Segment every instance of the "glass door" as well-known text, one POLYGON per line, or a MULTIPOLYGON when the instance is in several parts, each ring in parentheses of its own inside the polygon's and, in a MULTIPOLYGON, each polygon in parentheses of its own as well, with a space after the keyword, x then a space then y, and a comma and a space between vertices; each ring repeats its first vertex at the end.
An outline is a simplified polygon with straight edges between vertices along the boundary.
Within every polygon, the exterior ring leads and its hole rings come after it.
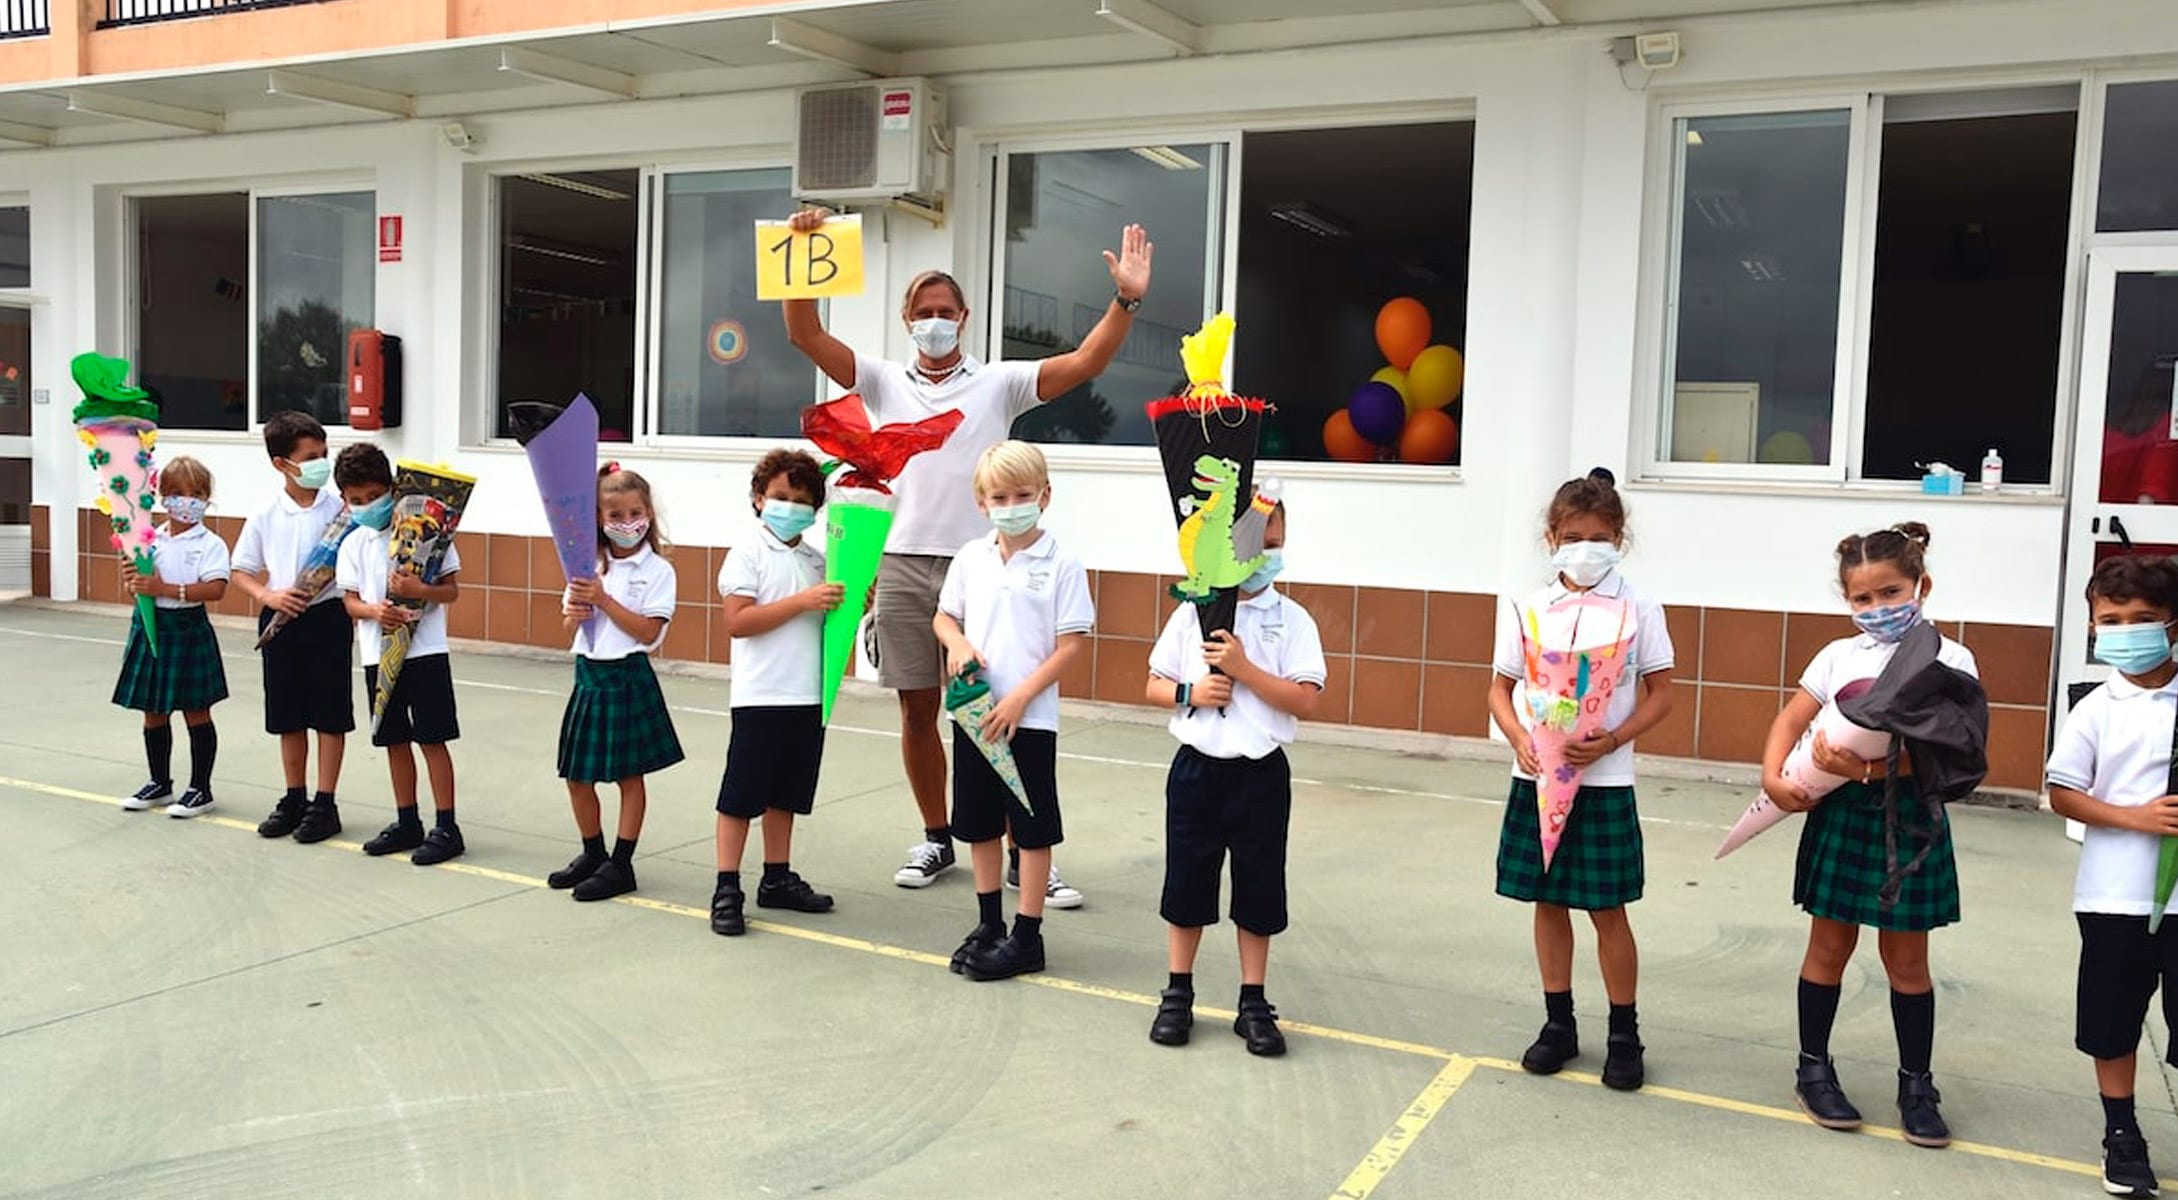
POLYGON ((31 590, 31 323, 30 308, 0 305, 0 596, 24 594, 31 590))

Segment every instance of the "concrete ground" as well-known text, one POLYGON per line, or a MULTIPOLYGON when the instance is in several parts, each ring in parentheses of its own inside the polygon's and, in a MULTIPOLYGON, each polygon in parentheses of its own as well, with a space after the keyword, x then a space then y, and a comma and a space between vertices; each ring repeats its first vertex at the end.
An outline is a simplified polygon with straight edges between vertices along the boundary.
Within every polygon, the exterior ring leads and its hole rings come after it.
MULTIPOLYGON (((1254 1060, 1212 1015, 1182 1051, 1151 1045, 1144 1033, 1165 968, 1160 920, 1162 730, 1071 714, 1060 769, 1070 835, 1059 860, 1089 904, 1048 918, 1049 975, 978 986, 943 969, 974 911, 966 870, 915 893, 889 880, 917 830, 881 695, 842 701, 815 816, 801 826, 795 865, 840 902, 834 914, 765 919, 738 941, 708 932, 713 800, 727 734, 726 687, 713 677, 665 680, 689 761, 654 779, 637 898, 578 906, 541 883, 575 848, 563 790, 551 767, 566 664, 456 651, 465 737, 455 749, 469 857, 436 870, 354 852, 390 815, 383 757, 353 738, 341 795, 347 833, 320 847, 264 843, 249 831, 279 791, 247 639, 224 629, 233 701, 221 707, 220 813, 188 824, 114 807, 144 776, 134 716, 107 703, 124 627, 119 609, 0 607, 1 927, 8 931, 0 1003, 0 1194, 16 1196, 532 1196, 1481 1197, 1594 1189, 1625 1197, 2095 1196, 2100 1124, 2088 1064, 2069 1047, 2075 936, 2067 905, 2074 853, 2051 816, 1980 809, 1956 810, 1967 920, 1933 943, 1941 997, 1936 1069, 1961 1146, 1934 1153, 1896 1139, 1889 1006, 1871 939, 1851 973, 1834 1043, 1846 1084, 1876 1125, 1860 1136, 1820 1132, 1791 1110, 1794 982, 1806 921, 1788 902, 1794 832, 1775 832, 1720 864, 1710 854, 1746 796, 1738 789, 1658 781, 1644 788, 1649 894, 1636 908, 1651 1087, 1620 1096, 1583 1074, 1528 1078, 1512 1063, 1541 1020, 1526 910, 1491 894, 1503 768, 1304 743, 1295 750, 1291 931, 1275 943, 1270 990, 1293 1036, 1284 1060, 1254 1060)), ((2140 1083, 2142 1125, 2166 1163, 2178 1162, 2178 1120, 2167 1081, 2148 1066, 2140 1083)), ((1197 969, 1204 1004, 1231 1005, 1237 964, 1222 926, 1197 969)), ((1585 933, 1577 992, 1596 1069, 1605 1007, 1585 933)))

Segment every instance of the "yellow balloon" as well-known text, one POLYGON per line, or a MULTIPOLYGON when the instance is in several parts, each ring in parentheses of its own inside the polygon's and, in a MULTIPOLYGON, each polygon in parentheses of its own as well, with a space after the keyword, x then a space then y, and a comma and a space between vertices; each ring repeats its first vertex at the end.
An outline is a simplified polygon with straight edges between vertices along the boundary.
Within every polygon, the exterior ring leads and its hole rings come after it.
POLYGON ((1464 380, 1464 363, 1458 351, 1449 346, 1439 344, 1427 347, 1417 356, 1406 372, 1408 389, 1407 394, 1410 411, 1445 408, 1460 394, 1464 380))
POLYGON ((1385 366, 1371 375, 1371 381, 1384 383, 1396 390, 1410 414, 1414 408, 1406 372, 1395 367, 1385 366))
POLYGON ((1781 431, 1773 435, 1762 443, 1757 455, 1757 462, 1769 464, 1811 464, 1815 462, 1814 450, 1810 441, 1805 435, 1792 431, 1781 431))

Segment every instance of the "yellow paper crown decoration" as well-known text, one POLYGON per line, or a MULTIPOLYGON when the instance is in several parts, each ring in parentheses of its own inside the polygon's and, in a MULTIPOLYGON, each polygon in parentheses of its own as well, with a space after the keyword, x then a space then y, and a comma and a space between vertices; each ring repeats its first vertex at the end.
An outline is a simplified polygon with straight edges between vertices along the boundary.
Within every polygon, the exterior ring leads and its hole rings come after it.
POLYGON ((1211 317, 1196 333, 1184 335, 1181 340, 1181 355, 1190 385, 1187 395, 1195 397, 1226 395, 1222 377, 1225 359, 1235 326, 1234 318, 1228 313, 1222 311, 1211 317))

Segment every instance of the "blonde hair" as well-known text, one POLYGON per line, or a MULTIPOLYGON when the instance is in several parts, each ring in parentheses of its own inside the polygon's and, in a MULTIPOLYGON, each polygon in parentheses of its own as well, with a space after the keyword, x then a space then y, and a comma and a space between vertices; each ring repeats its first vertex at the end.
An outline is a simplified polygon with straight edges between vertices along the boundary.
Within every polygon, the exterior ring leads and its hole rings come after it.
POLYGON ((976 494, 981 497, 1002 486, 1020 486, 1041 489, 1050 485, 1046 458, 1034 444, 1010 439, 998 443, 985 450, 978 460, 972 478, 976 494))
POLYGON ((207 466, 196 458, 184 455, 169 460, 159 471, 159 494, 195 495, 209 500, 213 493, 213 477, 207 466))
POLYGON ((935 284, 942 284, 952 291, 958 307, 964 312, 968 310, 964 289, 953 276, 943 270, 929 269, 921 272, 911 279, 904 294, 902 311, 904 315, 911 315, 917 295, 925 288, 935 284))

